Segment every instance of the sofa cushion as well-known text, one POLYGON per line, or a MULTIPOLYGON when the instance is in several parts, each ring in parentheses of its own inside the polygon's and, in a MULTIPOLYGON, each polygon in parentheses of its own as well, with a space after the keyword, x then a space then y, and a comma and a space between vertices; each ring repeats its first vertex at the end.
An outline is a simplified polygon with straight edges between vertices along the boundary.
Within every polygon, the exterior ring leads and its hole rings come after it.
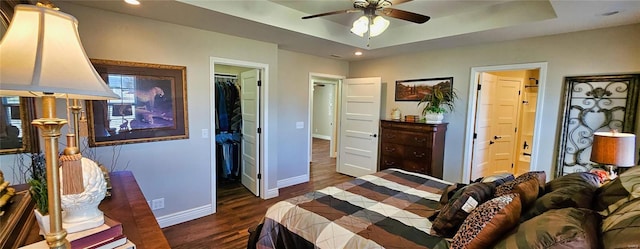
POLYGON ((604 248, 640 248, 640 198, 637 198, 632 201, 625 203, 620 207, 604 219, 602 223, 602 241, 604 245, 604 248))
POLYGON ((501 196, 507 194, 514 193, 518 193, 522 202, 522 206, 523 210, 527 210, 534 203, 537 198, 540 191, 539 176, 534 172, 529 172, 519 176, 513 181, 508 182, 497 187, 494 196, 501 196))
POLYGON ((492 198, 494 190, 495 189, 492 183, 485 183, 477 182, 464 187, 457 191, 445 206, 440 211, 438 215, 432 224, 433 230, 439 235, 447 237, 451 237, 455 234, 459 227, 472 210, 481 204, 492 198))
POLYGON ((599 211, 602 215, 607 216, 625 203, 629 201, 640 197, 640 166, 635 166, 620 175, 612 181, 602 186, 596 190, 594 199, 594 210, 599 211))
POLYGON ((600 179, 596 174, 588 172, 577 172, 575 173, 571 173, 554 179, 549 182, 545 184, 545 191, 548 193, 565 187, 574 186, 578 186, 586 188, 593 188, 594 190, 600 186, 600 179))
POLYGON ((547 193, 537 199, 532 206, 522 213, 520 220, 520 222, 523 222, 552 209, 558 209, 570 207, 583 208, 591 208, 595 187, 588 185, 583 185, 575 184, 577 185, 568 186, 554 190, 554 191, 547 193))
POLYGON ((518 220, 521 208, 521 202, 518 194, 512 193, 491 199, 472 211, 472 212, 466 219, 454 237, 451 246, 454 249, 462 249, 487 248, 495 243, 504 233, 509 231, 518 224, 518 220))
POLYGON ((599 247, 598 232, 598 228, 600 216, 595 212, 589 209, 567 208, 562 209, 550 210, 521 224, 505 237, 498 241, 493 248, 506 249, 516 248, 521 249, 533 248, 538 249, 542 248, 549 249, 562 249, 577 248, 586 249, 591 248, 595 249, 599 247))

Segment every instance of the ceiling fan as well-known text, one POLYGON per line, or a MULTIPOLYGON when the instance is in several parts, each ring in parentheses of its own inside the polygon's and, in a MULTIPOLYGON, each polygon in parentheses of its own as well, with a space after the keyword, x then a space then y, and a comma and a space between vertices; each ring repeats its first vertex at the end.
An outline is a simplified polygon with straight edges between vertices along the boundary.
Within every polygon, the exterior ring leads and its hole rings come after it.
POLYGON ((307 19, 324 16, 336 14, 349 13, 353 13, 361 11, 364 11, 365 15, 373 15, 377 14, 421 24, 424 23, 430 19, 430 17, 423 15, 397 9, 389 8, 393 5, 397 5, 403 3, 413 1, 411 0, 354 0, 354 9, 342 10, 335 11, 323 13, 307 16, 302 17, 302 19, 307 19))

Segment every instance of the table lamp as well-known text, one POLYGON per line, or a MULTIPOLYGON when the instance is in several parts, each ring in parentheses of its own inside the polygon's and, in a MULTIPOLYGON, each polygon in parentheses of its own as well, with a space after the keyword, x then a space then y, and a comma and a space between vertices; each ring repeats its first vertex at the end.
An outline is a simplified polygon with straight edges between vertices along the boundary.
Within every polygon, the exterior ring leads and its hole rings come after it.
POLYGON ((32 124, 38 127, 44 140, 44 149, 46 164, 48 196, 48 204, 50 215, 50 232, 44 236, 50 248, 70 248, 65 231, 62 226, 60 186, 60 181, 58 161, 58 140, 60 136, 60 130, 68 121, 56 117, 56 98, 95 100, 117 99, 118 97, 101 78, 88 59, 81 43, 77 29, 78 22, 74 17, 51 8, 29 5, 17 5, 10 25, 0 43, 0 96, 11 96, 41 97, 43 117, 33 121, 32 124))
POLYGON ((616 167, 631 167, 635 165, 634 159, 635 153, 635 135, 627 133, 620 133, 614 130, 610 132, 596 132, 595 131, 590 160, 601 165, 605 165, 608 169, 611 179, 617 178, 616 167))

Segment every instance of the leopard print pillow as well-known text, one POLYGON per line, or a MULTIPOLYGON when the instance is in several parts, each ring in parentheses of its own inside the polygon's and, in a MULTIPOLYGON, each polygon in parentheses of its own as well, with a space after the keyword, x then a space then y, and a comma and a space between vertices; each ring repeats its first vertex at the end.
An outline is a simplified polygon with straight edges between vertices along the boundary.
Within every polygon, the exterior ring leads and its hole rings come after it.
POLYGON ((453 249, 459 249, 488 248, 501 238, 501 236, 518 224, 518 222, 521 212, 521 204, 518 193, 512 193, 497 197, 484 203, 472 211, 470 215, 467 217, 458 231, 455 235, 451 247, 453 249))
POLYGON ((522 202, 522 207, 526 210, 533 205, 539 194, 544 189, 539 187, 544 185, 544 171, 541 175, 539 172, 528 172, 517 177, 514 181, 508 182, 504 184, 497 187, 494 195, 495 197, 511 193, 516 193, 520 194, 520 198, 522 202), (543 181, 542 185, 540 185, 540 181, 543 181))

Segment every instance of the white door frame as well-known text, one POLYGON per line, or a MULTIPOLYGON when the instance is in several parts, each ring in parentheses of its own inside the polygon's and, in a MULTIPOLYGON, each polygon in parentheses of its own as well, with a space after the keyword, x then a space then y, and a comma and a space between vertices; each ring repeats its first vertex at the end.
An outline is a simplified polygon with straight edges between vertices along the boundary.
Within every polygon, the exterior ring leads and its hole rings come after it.
POLYGON ((214 57, 210 57, 210 110, 212 110, 210 124, 210 130, 209 135, 211 150, 210 166, 211 174, 211 205, 213 208, 213 213, 216 213, 217 205, 217 174, 216 161, 217 157, 215 147, 215 131, 215 100, 213 100, 215 95, 215 65, 226 65, 257 69, 261 71, 261 75, 262 87, 260 93, 260 121, 259 126, 262 130, 259 148, 260 148, 259 157, 259 171, 262 175, 260 183, 260 198, 265 199, 271 196, 267 196, 267 191, 266 187, 269 186, 269 168, 268 161, 269 153, 267 144, 269 140, 268 134, 268 120, 269 118, 268 109, 269 83, 269 64, 214 57))
POLYGON ((476 105, 478 96, 477 91, 479 77, 480 73, 485 72, 516 70, 526 70, 539 69, 539 75, 538 92, 534 128, 532 155, 530 165, 530 170, 545 171, 548 176, 552 174, 552 165, 537 165, 540 143, 543 111, 545 87, 547 75, 548 62, 538 62, 536 63, 531 63, 491 66, 479 67, 471 67, 469 90, 467 119, 466 126, 463 164, 462 177, 462 182, 470 182, 471 166, 473 150, 473 136, 475 127, 476 105))
MULTIPOLYGON (((312 135, 313 97, 313 90, 314 82, 319 78, 337 81, 334 91, 338 91, 335 97, 335 103, 336 111, 334 114, 334 126, 330 148, 330 155, 335 155, 335 151, 337 147, 336 141, 339 134, 336 128, 339 126, 340 115, 340 95, 342 87, 342 82, 347 76, 332 75, 328 74, 316 73, 311 72, 309 75, 309 94, 308 125, 307 127, 309 140, 308 141, 308 155, 307 162, 311 162, 312 158, 312 145, 313 139, 312 135)), ((307 176, 310 176, 310 171, 308 166, 307 169, 307 176)))

